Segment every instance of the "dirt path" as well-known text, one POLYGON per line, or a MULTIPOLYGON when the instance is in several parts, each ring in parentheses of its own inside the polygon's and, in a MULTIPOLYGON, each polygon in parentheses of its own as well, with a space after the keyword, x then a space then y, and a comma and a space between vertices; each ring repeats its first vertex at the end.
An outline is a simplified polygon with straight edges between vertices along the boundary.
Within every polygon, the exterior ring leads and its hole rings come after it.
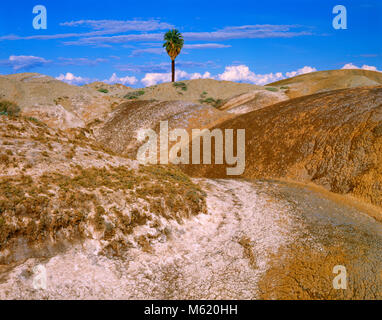
POLYGON ((208 214, 197 216, 181 224, 173 223, 167 237, 152 245, 152 252, 144 252, 139 248, 132 248, 125 260, 110 259, 97 255, 97 244, 94 240, 44 262, 31 259, 15 268, 0 280, 0 298, 38 298, 59 299, 63 298, 140 299, 245 299, 268 298, 381 298, 382 242, 382 226, 367 216, 355 210, 322 198, 318 193, 279 182, 255 182, 232 180, 212 180, 202 179, 198 180, 207 192, 208 214), (338 264, 348 268, 348 290, 334 290, 332 284, 333 275, 332 268, 338 264), (34 276, 31 271, 38 262, 45 267, 48 279, 46 290, 34 290, 32 285, 34 276))

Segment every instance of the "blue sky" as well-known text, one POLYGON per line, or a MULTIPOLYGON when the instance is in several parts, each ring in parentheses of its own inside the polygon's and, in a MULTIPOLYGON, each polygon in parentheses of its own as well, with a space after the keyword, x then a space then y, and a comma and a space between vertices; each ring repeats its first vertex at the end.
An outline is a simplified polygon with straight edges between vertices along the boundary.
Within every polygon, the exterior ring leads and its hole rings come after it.
POLYGON ((382 0, 322 0, 224 1, 201 1, 197 0, 179 1, 168 0, 143 2, 124 0, 103 1, 89 0, 64 1, 50 0, 22 0, 2 2, 0 12, 0 74, 23 72, 37 72, 49 75, 73 84, 82 84, 96 80, 121 83, 139 87, 169 80, 170 59, 161 47, 164 32, 175 27, 184 34, 185 46, 177 60, 177 79, 186 79, 202 77, 262 84, 309 71, 359 67, 374 70, 382 70, 382 47, 381 43, 382 17, 382 0), (332 25, 333 17, 333 7, 340 4, 347 8, 347 30, 335 30, 332 25), (31 23, 36 15, 31 12, 35 5, 44 5, 47 10, 47 30, 35 30, 31 23))

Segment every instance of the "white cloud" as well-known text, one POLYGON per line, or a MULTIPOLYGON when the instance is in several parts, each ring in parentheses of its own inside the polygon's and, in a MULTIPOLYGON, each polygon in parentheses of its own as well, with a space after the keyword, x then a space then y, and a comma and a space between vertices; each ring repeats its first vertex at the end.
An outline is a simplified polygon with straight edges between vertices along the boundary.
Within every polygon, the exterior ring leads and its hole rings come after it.
POLYGON ((220 74, 216 77, 220 80, 231 81, 248 82, 260 85, 264 85, 268 83, 280 80, 284 78, 281 72, 276 73, 262 74, 256 74, 250 70, 248 66, 244 65, 240 65, 236 66, 227 66, 222 74, 220 74))
POLYGON ((55 79, 74 85, 81 85, 89 83, 92 81, 91 79, 73 75, 73 74, 69 72, 64 75, 65 74, 61 74, 55 79))
MULTIPOLYGON (((167 82, 171 81, 171 73, 146 73, 144 78, 140 81, 146 86, 151 86, 160 83, 167 82)), ((175 76, 177 80, 189 79, 192 76, 186 72, 181 70, 177 70, 175 73, 175 76)))
MULTIPOLYGON (((281 80, 287 77, 292 77, 298 75, 318 71, 314 67, 306 66, 295 71, 288 72, 284 75, 282 72, 263 74, 257 74, 251 71, 247 65, 239 65, 235 66, 226 66, 224 72, 215 76, 208 72, 203 73, 205 74, 197 73, 190 73, 180 70, 176 71, 176 80, 193 79, 215 79, 227 81, 245 82, 260 85, 265 85, 269 83, 281 80)), ((150 86, 159 83, 171 81, 171 73, 146 73, 145 77, 140 81, 146 86, 150 86)))
POLYGON ((26 56, 22 55, 18 56, 12 55, 6 60, 4 60, 0 61, 0 65, 2 65, 7 66, 12 68, 16 71, 24 69, 24 70, 28 70, 36 67, 40 67, 50 63, 52 62, 41 57, 33 56, 26 56))
MULTIPOLYGON (((146 73, 144 78, 140 81, 146 86, 150 86, 158 84, 158 83, 169 82, 171 81, 171 73, 146 73)), ((177 70, 175 73, 176 80, 183 80, 198 79, 202 79, 213 78, 213 76, 208 72, 203 73, 205 74, 195 73, 189 73, 185 71, 181 70, 177 70)))
MULTIPOLYGON (((95 78, 88 78, 79 76, 75 76, 75 75, 69 72, 65 74, 61 74, 55 79, 74 85, 82 85, 90 83, 95 81, 99 80, 95 78)), ((103 82, 110 84, 120 83, 126 85, 132 85, 138 82, 137 78, 133 76, 131 77, 128 76, 124 77, 118 77, 114 72, 111 77, 108 79, 103 80, 103 82)))
POLYGON ((342 68, 343 69, 358 69, 360 68, 351 63, 347 63, 349 64, 345 64, 342 68))
POLYGON ((215 78, 209 73, 211 72, 205 72, 203 75, 199 73, 193 73, 190 78, 190 79, 194 80, 192 79, 210 79, 215 78))
POLYGON ((374 71, 378 71, 376 67, 374 66, 363 65, 361 68, 365 70, 374 71))
POLYGON ((299 69, 296 71, 288 72, 286 73, 286 77, 292 77, 308 73, 315 72, 318 70, 309 66, 304 66, 304 67, 299 69))
POLYGON ((318 71, 314 67, 306 66, 295 71, 286 72, 284 77, 282 72, 271 73, 265 74, 257 74, 251 71, 248 66, 244 65, 240 65, 236 66, 227 66, 222 74, 217 75, 217 79, 228 81, 232 81, 247 82, 259 85, 264 85, 290 77, 293 77, 298 75, 318 71))
POLYGON ((347 63, 349 64, 345 64, 342 68, 343 69, 360 69, 372 71, 380 71, 374 66, 364 65, 361 67, 359 67, 355 65, 352 63, 347 63))
POLYGON ((117 73, 113 73, 113 74, 110 78, 103 81, 104 82, 109 84, 113 84, 118 83, 125 85, 133 85, 138 82, 138 79, 135 77, 134 76, 130 77, 128 76, 119 78, 116 74, 117 73))

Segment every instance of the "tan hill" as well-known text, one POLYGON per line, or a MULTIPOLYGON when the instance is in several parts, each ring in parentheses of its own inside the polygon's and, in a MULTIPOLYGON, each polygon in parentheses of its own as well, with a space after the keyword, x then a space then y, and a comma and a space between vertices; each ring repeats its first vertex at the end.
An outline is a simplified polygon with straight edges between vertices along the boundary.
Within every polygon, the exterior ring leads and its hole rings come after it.
POLYGON ((288 96, 285 94, 285 90, 280 90, 272 88, 266 88, 266 90, 256 90, 233 97, 229 99, 223 104, 219 108, 219 110, 224 110, 230 113, 239 114, 247 113, 252 111, 257 110, 276 103, 281 101, 288 100, 288 96), (268 90, 271 89, 272 91, 268 90))
POLYGON ((87 122, 91 121, 105 113, 110 112, 113 107, 119 104, 122 100, 107 96, 90 88, 75 86, 57 80, 51 77, 35 73, 22 73, 12 75, 0 76, 0 99, 9 100, 16 103, 21 109, 23 115, 36 118, 54 127, 62 129, 77 127, 83 127, 87 122))
MULTIPOLYGON (((284 178, 318 184, 334 192, 351 194, 377 205, 382 206, 382 86, 346 89, 316 94, 283 102, 243 115, 238 116, 216 127, 222 129, 245 129, 246 139, 246 166, 242 177, 251 178, 284 178)), ((184 167, 186 171, 197 176, 226 178, 226 165, 192 165, 184 167)))
POLYGON ((95 241, 98 254, 109 256, 118 256, 131 246, 150 251, 150 241, 165 236, 172 221, 180 222, 186 218, 205 211, 204 193, 185 175, 176 168, 156 166, 139 166, 137 162, 114 154, 99 146, 86 129, 74 129, 67 133, 51 128, 40 122, 21 117, 12 117, 0 115, 0 272, 2 265, 31 258, 51 257, 79 242, 95 241))
POLYGON ((263 87, 255 85, 243 83, 239 83, 227 81, 221 81, 210 79, 197 79, 193 80, 181 81, 174 83, 165 83, 145 88, 144 99, 171 100, 191 101, 196 103, 200 103, 203 100, 210 98, 216 101, 219 100, 224 100, 239 94, 245 93, 251 90, 263 90, 263 87))
POLYGON ((109 91, 104 95, 113 95, 113 91, 116 96, 129 100, 146 100, 169 101, 186 101, 196 103, 208 104, 216 107, 221 105, 225 100, 235 96, 255 90, 264 90, 264 88, 256 85, 226 81, 221 81, 210 79, 197 79, 191 80, 179 81, 175 83, 168 82, 144 88, 134 89, 122 86, 123 85, 109 85, 97 82, 87 86, 96 90, 105 89, 109 91))
POLYGON ((287 90, 288 97, 293 98, 316 93, 340 89, 368 86, 382 85, 382 73, 380 72, 357 69, 342 69, 340 70, 336 70, 322 71, 305 74, 294 77, 269 84, 268 86, 287 90))
POLYGON ((133 88, 129 87, 122 84, 109 84, 102 82, 98 82, 98 81, 82 86, 84 87, 93 89, 106 95, 119 98, 123 98, 129 93, 136 90, 133 88))
POLYGON ((139 129, 152 129, 158 132, 160 121, 167 121, 170 130, 174 128, 182 128, 189 131, 194 128, 202 129, 211 127, 219 123, 232 117, 233 115, 207 105, 203 105, 182 101, 134 101, 124 103, 114 110, 104 122, 98 122, 89 125, 94 131, 96 139, 102 144, 117 153, 128 155, 135 159, 137 148, 144 143, 138 141, 138 133, 139 129))

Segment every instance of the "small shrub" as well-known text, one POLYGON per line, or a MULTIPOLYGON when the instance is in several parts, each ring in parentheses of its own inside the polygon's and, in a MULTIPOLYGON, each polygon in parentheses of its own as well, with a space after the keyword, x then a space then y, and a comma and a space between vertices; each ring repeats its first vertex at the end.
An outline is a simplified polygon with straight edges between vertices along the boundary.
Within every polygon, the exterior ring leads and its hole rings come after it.
POLYGON ((102 93, 106 93, 105 94, 109 92, 109 90, 104 88, 101 88, 97 90, 102 93))
POLYGON ((382 123, 379 124, 379 125, 375 127, 372 131, 376 137, 381 137, 382 135, 382 123))
POLYGON ((288 90, 289 88, 289 86, 283 86, 279 88, 283 90, 288 90))
POLYGON ((183 82, 176 82, 172 84, 174 85, 173 86, 177 89, 181 89, 183 91, 187 91, 187 85, 183 82))
POLYGON ((265 87, 266 90, 273 92, 277 92, 279 89, 275 87, 265 87))
POLYGON ((215 99, 217 100, 213 99, 215 98, 209 97, 205 99, 200 99, 199 102, 203 104, 208 104, 216 108, 218 108, 223 104, 223 100, 221 99, 215 99))
POLYGON ((13 102, 6 100, 1 100, 0 103, 0 114, 5 115, 13 116, 17 116, 20 112, 21 110, 19 106, 18 106, 13 102))
POLYGON ((10 160, 8 155, 4 154, 0 154, 0 163, 1 163, 7 166, 9 164, 10 160))
POLYGON ((123 97, 126 99, 131 100, 137 99, 140 95, 141 96, 145 94, 145 91, 143 90, 139 90, 137 91, 136 91, 129 93, 123 97))

